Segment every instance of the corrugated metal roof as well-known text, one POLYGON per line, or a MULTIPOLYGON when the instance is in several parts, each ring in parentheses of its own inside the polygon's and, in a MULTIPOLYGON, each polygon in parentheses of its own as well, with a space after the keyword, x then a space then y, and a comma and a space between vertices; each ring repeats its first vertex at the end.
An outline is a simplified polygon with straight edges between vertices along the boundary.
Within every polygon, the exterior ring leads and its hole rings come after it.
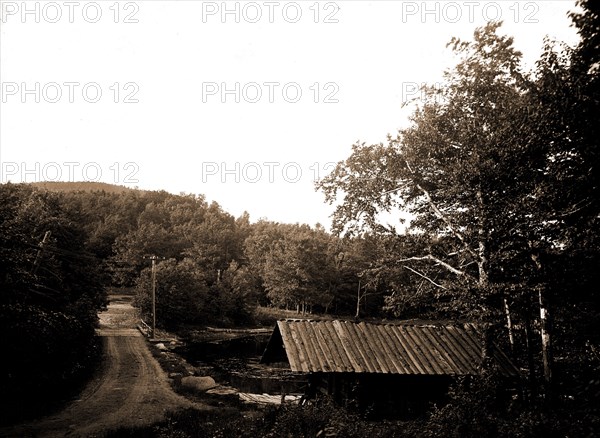
MULTIPOLYGON (((401 324, 342 321, 283 320, 278 322, 264 356, 268 356, 269 349, 277 348, 271 344, 282 343, 292 372, 342 372, 430 375, 474 375, 479 373, 478 368, 482 361, 482 336, 473 324, 401 324)), ((518 371, 510 361, 498 348, 493 347, 491 353, 505 375, 514 376, 518 375, 518 371)))

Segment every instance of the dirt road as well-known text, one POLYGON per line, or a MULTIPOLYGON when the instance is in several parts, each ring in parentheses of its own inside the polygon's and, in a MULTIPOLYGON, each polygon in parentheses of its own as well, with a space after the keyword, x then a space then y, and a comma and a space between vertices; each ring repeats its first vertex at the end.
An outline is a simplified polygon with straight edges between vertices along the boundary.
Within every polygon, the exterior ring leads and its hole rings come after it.
POLYGON ((16 426, 7 430, 0 429, 0 436, 12 436, 57 437, 61 436, 80 437, 97 436, 108 430, 126 426, 139 426, 153 423, 163 418, 165 412, 190 407, 203 408, 172 392, 167 377, 149 351, 145 340, 134 326, 137 320, 134 309, 129 302, 128 297, 117 296, 112 298, 107 311, 100 314, 100 326, 98 333, 102 338, 104 345, 104 360, 101 370, 85 389, 80 396, 61 412, 28 424, 16 426))

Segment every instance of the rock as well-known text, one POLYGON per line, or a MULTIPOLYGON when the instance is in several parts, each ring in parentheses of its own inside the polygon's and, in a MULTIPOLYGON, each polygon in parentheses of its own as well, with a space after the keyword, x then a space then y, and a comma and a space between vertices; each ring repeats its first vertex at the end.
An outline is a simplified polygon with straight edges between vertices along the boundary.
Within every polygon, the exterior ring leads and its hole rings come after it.
POLYGON ((167 349, 167 347, 162 343, 158 343, 154 346, 156 346, 156 348, 162 351, 168 350, 167 349))
POLYGON ((213 378, 209 376, 203 377, 199 377, 190 376, 181 378, 181 386, 185 388, 191 389, 200 392, 205 392, 210 389, 218 386, 213 378))

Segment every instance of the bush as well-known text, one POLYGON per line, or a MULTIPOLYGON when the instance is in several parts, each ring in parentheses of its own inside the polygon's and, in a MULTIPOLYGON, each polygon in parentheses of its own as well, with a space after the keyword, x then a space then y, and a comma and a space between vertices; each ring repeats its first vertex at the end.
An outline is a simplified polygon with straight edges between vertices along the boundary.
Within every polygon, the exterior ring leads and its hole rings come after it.
POLYGON ((0 310, 0 330, 3 334, 3 359, 0 366, 0 384, 1 404, 3 422, 8 423, 22 419, 25 415, 32 417, 44 412, 53 405, 58 403, 83 381, 92 369, 101 351, 100 346, 94 336, 94 330, 75 316, 34 306, 16 305, 1 305, 0 310))

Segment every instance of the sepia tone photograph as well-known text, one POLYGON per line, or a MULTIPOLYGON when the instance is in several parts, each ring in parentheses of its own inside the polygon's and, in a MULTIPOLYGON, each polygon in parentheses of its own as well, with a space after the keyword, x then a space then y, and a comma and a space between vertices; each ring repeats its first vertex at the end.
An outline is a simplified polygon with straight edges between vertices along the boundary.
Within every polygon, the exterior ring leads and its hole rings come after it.
POLYGON ((600 436, 600 84, 600 2, 593 0, 300 0, 296 1, 106 0, 0 0, 0 437, 193 438, 435 438, 536 437, 591 438, 600 436))

